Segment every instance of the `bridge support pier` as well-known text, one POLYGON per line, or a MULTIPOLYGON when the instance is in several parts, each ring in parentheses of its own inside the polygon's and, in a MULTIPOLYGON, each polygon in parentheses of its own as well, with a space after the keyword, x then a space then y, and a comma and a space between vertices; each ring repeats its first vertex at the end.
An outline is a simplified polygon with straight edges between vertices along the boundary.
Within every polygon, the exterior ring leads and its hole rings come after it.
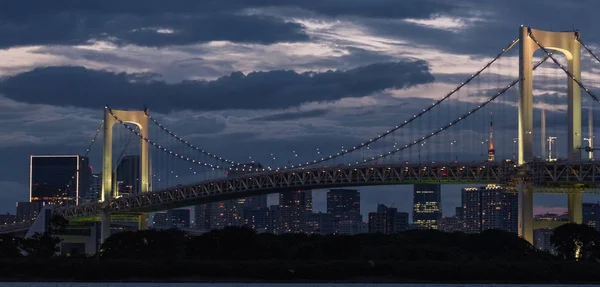
POLYGON ((110 213, 106 211, 102 211, 100 215, 101 215, 101 224, 100 241, 101 245, 111 234, 111 217, 110 213))
POLYGON ((582 202, 583 194, 582 190, 577 192, 568 194, 568 213, 569 221, 573 223, 582 224, 582 202))
POLYGON ((518 186, 519 198, 519 203, 518 226, 518 233, 520 237, 521 237, 533 245, 533 189, 532 184, 522 183, 518 186))
POLYGON ((148 213, 143 213, 138 216, 138 230, 146 230, 148 227, 148 223, 149 217, 148 213))

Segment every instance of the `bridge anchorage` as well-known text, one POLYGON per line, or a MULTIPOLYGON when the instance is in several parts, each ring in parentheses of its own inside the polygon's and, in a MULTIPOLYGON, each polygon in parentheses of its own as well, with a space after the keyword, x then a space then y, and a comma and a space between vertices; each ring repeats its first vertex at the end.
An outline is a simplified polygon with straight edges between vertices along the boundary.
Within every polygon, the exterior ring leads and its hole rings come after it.
MULTIPOLYGON (((101 219, 102 241, 109 236, 111 216, 138 216, 139 228, 147 227, 147 213, 198 204, 285 191, 373 185, 393 185, 423 183, 454 184, 500 184, 519 193, 519 235, 529 242, 533 242, 533 193, 567 193, 569 221, 582 223, 582 196, 584 192, 597 192, 600 185, 600 164, 595 161, 583 161, 581 157, 582 129, 582 89, 596 104, 600 101, 581 81, 581 50, 582 46, 599 64, 600 60, 582 41, 579 32, 552 32, 520 27, 519 36, 482 68, 433 104, 424 107, 385 132, 329 155, 321 155, 311 160, 284 165, 263 167, 235 162, 207 151, 178 136, 144 111, 104 110, 104 140, 102 194, 101 202, 88 202, 76 206, 56 207, 53 211, 75 221, 101 219), (518 148, 514 149, 515 158, 511 160, 498 160, 499 144, 494 136, 495 154, 487 154, 483 160, 420 160, 420 152, 465 121, 484 108, 519 83, 518 110, 518 139, 518 148), (534 137, 533 71, 546 61, 553 62, 567 75, 567 134, 567 159, 548 161, 534 157, 533 143, 534 137), (439 124, 425 134, 419 126, 417 137, 411 132, 404 132, 427 115, 439 115, 438 111, 449 102, 456 99, 466 86, 475 81, 512 48, 519 43, 519 76, 466 111, 458 111, 456 118, 440 119, 439 124), (116 193, 112 156, 112 129, 117 122, 140 139, 141 153, 140 159, 141 181, 140 192, 121 196, 116 193), (193 184, 174 184, 158 188, 152 181, 159 171, 150 167, 149 149, 192 166, 218 172, 227 172, 227 176, 199 179, 193 184), (184 146, 185 152, 177 151, 149 136, 148 119, 173 141, 184 146), (568 61, 565 68, 554 57, 555 51, 563 53, 568 61), (533 54, 537 49, 544 52, 542 59, 534 64, 533 54), (409 138, 404 142, 390 140, 398 132, 402 138, 409 138), (419 161, 413 160, 419 152, 419 161), (378 144, 384 147, 375 148, 378 144)), ((159 161, 153 156, 152 164, 159 161)))

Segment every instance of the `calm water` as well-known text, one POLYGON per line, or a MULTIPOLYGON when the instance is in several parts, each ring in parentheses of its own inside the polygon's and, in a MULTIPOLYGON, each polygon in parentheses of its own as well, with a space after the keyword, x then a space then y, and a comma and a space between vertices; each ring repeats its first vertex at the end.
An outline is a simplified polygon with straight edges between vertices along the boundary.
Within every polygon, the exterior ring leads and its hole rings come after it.
MULTIPOLYGON (((304 287, 388 287, 475 287, 508 287, 523 286, 568 287, 572 287, 575 285, 538 285, 534 284, 524 285, 494 284, 370 284, 366 283, 348 284, 312 283, 250 283, 0 283, 0 287, 88 287, 168 287, 246 287, 293 287, 297 286, 304 287)), ((600 287, 600 285, 585 285, 593 287, 593 286, 600 287)))

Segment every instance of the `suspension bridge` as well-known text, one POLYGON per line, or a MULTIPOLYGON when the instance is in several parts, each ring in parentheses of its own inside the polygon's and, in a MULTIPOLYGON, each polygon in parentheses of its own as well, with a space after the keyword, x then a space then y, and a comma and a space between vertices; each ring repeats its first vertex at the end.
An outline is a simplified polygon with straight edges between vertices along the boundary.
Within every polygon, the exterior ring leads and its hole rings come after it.
MULTIPOLYGON (((537 30, 521 26, 519 37, 509 42, 492 58, 446 93, 431 101, 432 95, 415 95, 424 106, 416 109, 398 111, 400 119, 388 128, 361 141, 338 147, 322 147, 288 152, 286 156, 272 153, 237 156, 249 159, 237 161, 211 152, 178 135, 156 118, 147 109, 134 111, 105 108, 103 121, 87 151, 86 156, 99 137, 103 137, 102 164, 102 185, 99 196, 72 206, 57 206, 52 211, 71 220, 97 220, 101 222, 101 239, 106 239, 110 234, 111 218, 123 214, 137 217, 141 228, 147 226, 148 212, 263 194, 323 188, 425 183, 456 184, 496 183, 519 193, 519 236, 533 242, 533 193, 567 193, 569 218, 573 222, 582 223, 581 203, 584 192, 595 192, 600 186, 600 164, 593 160, 593 113, 600 101, 594 92, 599 87, 594 79, 600 60, 589 46, 585 45, 578 31, 557 32, 537 30), (126 184, 129 189, 119 187, 117 166, 129 155, 134 155, 135 183, 126 184), (583 108, 589 109, 587 135, 582 134, 583 108), (490 117, 493 113, 495 122, 492 128, 490 117), (534 74, 540 78, 534 84, 534 74), (113 149, 122 152, 113 155, 113 149), (587 145, 581 145, 584 137, 587 145)), ((5 226, 0 232, 27 227, 22 223, 17 226, 5 226)))

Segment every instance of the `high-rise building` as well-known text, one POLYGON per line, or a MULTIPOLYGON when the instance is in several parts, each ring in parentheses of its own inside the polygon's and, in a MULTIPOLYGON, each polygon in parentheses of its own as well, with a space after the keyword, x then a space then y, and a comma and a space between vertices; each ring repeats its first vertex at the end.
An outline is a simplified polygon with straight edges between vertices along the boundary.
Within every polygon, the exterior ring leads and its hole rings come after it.
POLYGON ((456 217, 447 217, 443 216, 440 221, 439 226, 439 230, 446 232, 458 232, 463 230, 463 223, 456 217))
MULTIPOLYGON (((250 213, 247 217, 244 211, 256 211, 260 210, 267 211, 267 195, 257 195, 254 196, 223 201, 200 205, 195 206, 195 213, 194 215, 196 228, 205 230, 220 229, 230 226, 241 226, 254 219, 248 217, 251 216, 257 217, 257 213, 250 213)), ((227 172, 227 177, 234 177, 243 175, 264 168, 258 163, 244 163, 232 170, 227 172)))
POLYGON ((196 229, 201 229, 199 230, 207 231, 211 230, 211 213, 212 207, 210 203, 206 204, 196 205, 194 208, 194 224, 196 229))
POLYGON ((118 195, 122 195, 122 196, 130 194, 139 193, 140 191, 140 180, 141 176, 140 163, 140 155, 129 155, 123 157, 116 163, 117 167, 115 172, 116 176, 117 189, 118 195))
POLYGON ((190 214, 191 210, 187 208, 183 208, 185 209, 176 209, 168 210, 167 213, 167 219, 170 225, 174 227, 181 228, 189 228, 190 226, 190 214))
MULTIPOLYGON (((363 223, 362 221, 348 220, 342 220, 339 224, 339 229, 338 234, 343 235, 356 235, 362 233, 363 233, 363 223)), ((368 227, 367 230, 368 232, 368 227)))
POLYGON ((462 206, 458 206, 460 207, 456 207, 455 212, 455 216, 459 221, 463 221, 464 219, 464 210, 462 206))
POLYGON ((596 203, 583 203, 582 206, 582 223, 594 228, 598 231, 600 231, 600 204, 596 203))
POLYGON ((258 195, 256 196, 255 196, 243 198, 243 201, 238 201, 242 210, 253 210, 264 209, 268 208, 267 201, 267 195, 258 195))
POLYGON ((44 205, 45 202, 35 201, 33 202, 17 202, 16 207, 16 221, 19 222, 29 221, 33 221, 37 218, 38 214, 44 205))
POLYGON ((278 234, 282 232, 281 229, 282 224, 281 223, 281 217, 280 206, 278 205, 271 205, 269 208, 269 222, 270 222, 268 231, 267 232, 275 234, 278 234))
MULTIPOLYGON (((243 198, 237 200, 238 207, 243 216, 243 211, 247 209, 250 210, 255 210, 263 208, 267 208, 267 195, 257 195, 249 197, 243 198)), ((263 166, 259 163, 251 162, 253 163, 245 163, 227 172, 227 177, 232 177, 241 176, 245 174, 262 170, 263 166)))
POLYGON ((286 233, 288 232, 297 233, 305 232, 306 227, 303 221, 306 214, 312 213, 312 190, 303 191, 299 190, 290 192, 280 193, 279 203, 280 221, 281 227, 279 232, 286 233))
POLYGON ((244 223, 243 225, 248 227, 254 230, 258 233, 272 232, 271 212, 269 208, 262 208, 258 209, 250 209, 245 211, 244 216, 244 223))
POLYGON ((551 253, 552 254, 556 254, 556 252, 555 248, 551 242, 550 243, 550 238, 553 233, 553 229, 549 228, 542 228, 540 229, 534 229, 533 232, 533 238, 534 244, 533 244, 537 249, 546 251, 551 253))
POLYGON ((100 173, 93 173, 95 174, 91 174, 89 188, 85 198, 86 201, 92 201, 96 202, 101 199, 102 181, 102 174, 100 173))
POLYGON ((493 131, 494 133, 493 126, 493 120, 492 113, 490 113, 490 122, 489 141, 488 156, 488 160, 489 162, 493 162, 495 159, 495 150, 493 140, 493 131))
POLYGON ((490 229, 498 229, 510 232, 517 232, 518 220, 518 194, 505 191, 503 187, 491 184, 477 188, 464 188, 462 191, 462 200, 464 215, 464 231, 468 233, 476 233, 490 229))
POLYGON ((378 233, 391 234, 407 230, 408 228, 408 213, 404 212, 398 212, 396 208, 391 208, 386 206, 382 204, 378 204, 377 208, 377 212, 371 212, 368 214, 369 218, 368 225, 368 233, 378 233))
POLYGON ((159 229, 166 228, 166 229, 170 228, 170 226, 168 220, 168 216, 166 211, 162 211, 160 212, 156 212, 153 217, 152 220, 152 226, 155 228, 161 228, 159 229))
POLYGON ((310 234, 318 234, 325 235, 334 233, 336 224, 335 225, 336 220, 334 216, 330 214, 326 213, 318 212, 320 213, 305 213, 304 218, 302 218, 305 228, 303 232, 310 234))
POLYGON ((396 212, 395 220, 394 225, 394 231, 396 232, 400 232, 408 230, 409 226, 409 214, 406 212, 396 212))
POLYGON ((186 209, 174 209, 166 211, 156 212, 153 217, 152 222, 153 228, 162 228, 166 229, 173 228, 188 228, 190 225, 190 209, 184 208, 186 209))
POLYGON ((241 226, 243 222, 241 212, 238 208, 238 204, 237 200, 226 200, 224 201, 211 203, 210 229, 222 229, 226 227, 233 226, 241 226))
POLYGON ((441 185, 437 184, 415 184, 413 189, 414 191, 413 218, 413 222, 418 225, 420 229, 438 229, 438 223, 442 216, 441 199, 441 185))
POLYGON ((84 199, 89 188, 89 181, 91 177, 91 170, 88 163, 88 158, 77 155, 30 155, 30 202, 38 201, 51 204, 64 205, 73 205, 84 199))
POLYGON ((344 229, 351 234, 358 234, 360 230, 360 226, 359 223, 362 222, 362 217, 360 213, 360 193, 358 190, 348 189, 330 189, 327 194, 327 213, 332 215, 334 219, 334 233, 342 234, 340 225, 342 221, 355 222, 354 226, 355 230, 344 229))

